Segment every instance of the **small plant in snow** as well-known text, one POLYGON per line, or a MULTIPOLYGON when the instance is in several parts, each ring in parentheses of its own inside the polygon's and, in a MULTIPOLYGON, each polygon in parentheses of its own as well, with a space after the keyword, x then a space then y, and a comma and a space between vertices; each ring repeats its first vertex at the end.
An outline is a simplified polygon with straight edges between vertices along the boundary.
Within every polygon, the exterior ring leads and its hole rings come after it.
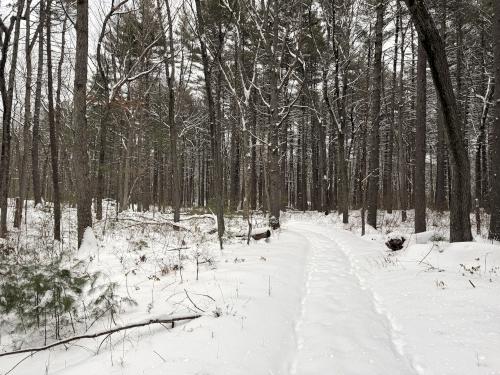
POLYGON ((38 254, 31 253, 23 256, 4 255, 0 257, 0 273, 2 277, 0 281, 0 311, 4 314, 14 314, 18 319, 17 327, 24 330, 28 328, 45 326, 43 331, 47 331, 48 326, 52 326, 56 338, 60 337, 61 327, 69 323, 74 327, 74 319, 78 318, 79 314, 76 306, 81 298, 85 287, 95 276, 87 274, 83 262, 72 263, 66 259, 66 253, 62 252, 44 259, 39 259, 38 254))
POLYGON ((121 296, 117 293, 118 283, 112 282, 107 284, 94 287, 90 292, 96 294, 93 304, 92 316, 98 319, 104 315, 109 314, 111 321, 116 325, 115 316, 121 312, 125 306, 136 306, 137 302, 131 298, 126 296, 121 296))
POLYGON ((479 273, 480 271, 481 266, 479 265, 468 265, 460 264, 460 266, 463 272, 462 273, 463 276, 467 275, 465 274, 473 275, 479 273))
POLYGON ((437 233, 434 233, 430 239, 433 242, 443 242, 447 241, 447 239, 444 234, 436 232, 437 233))

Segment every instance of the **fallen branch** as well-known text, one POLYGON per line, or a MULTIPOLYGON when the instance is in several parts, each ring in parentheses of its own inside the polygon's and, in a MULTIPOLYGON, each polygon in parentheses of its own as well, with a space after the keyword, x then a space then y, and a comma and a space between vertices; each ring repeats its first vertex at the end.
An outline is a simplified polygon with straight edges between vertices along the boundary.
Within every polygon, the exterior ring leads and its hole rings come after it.
POLYGON ((176 230, 191 232, 188 228, 182 226, 168 221, 144 221, 138 220, 131 218, 118 218, 117 221, 128 221, 136 223, 125 227, 128 228, 134 226, 148 225, 169 226, 176 230))
POLYGON ((213 220, 216 222, 217 220, 218 219, 214 218, 212 214, 205 214, 201 215, 193 215, 186 217, 181 217, 180 221, 200 220, 204 219, 208 219, 213 220))
POLYGON ((34 348, 29 348, 8 352, 0 353, 0 357, 26 353, 32 353, 46 350, 78 340, 95 338, 106 335, 111 335, 117 332, 134 328, 146 326, 154 324, 171 324, 173 329, 175 322, 197 319, 202 316, 198 314, 199 315, 184 316, 167 319, 152 319, 148 321, 141 322, 123 326, 119 326, 112 329, 91 334, 87 334, 78 336, 74 336, 48 345, 34 348))

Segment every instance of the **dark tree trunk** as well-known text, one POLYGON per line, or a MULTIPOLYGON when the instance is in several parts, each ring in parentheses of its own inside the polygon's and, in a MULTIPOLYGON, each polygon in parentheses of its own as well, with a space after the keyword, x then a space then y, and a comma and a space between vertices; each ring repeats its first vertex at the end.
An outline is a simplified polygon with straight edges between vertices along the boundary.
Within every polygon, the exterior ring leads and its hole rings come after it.
POLYGON ((269 164, 270 212, 270 217, 276 219, 279 227, 281 204, 280 162, 280 147, 279 147, 281 123, 279 119, 279 97, 278 86, 280 65, 278 60, 279 30, 279 0, 272 0, 272 20, 270 33, 270 37, 272 41, 267 43, 267 52, 270 58, 269 69, 270 106, 269 127, 270 137, 269 164))
POLYGON ((50 148, 52 172, 53 197, 54 213, 54 239, 60 241, 61 239, 61 212, 60 193, 59 178, 58 129, 56 129, 55 112, 54 106, 53 83, 52 60, 51 29, 51 5, 52 1, 49 0, 47 4, 47 15, 46 19, 47 41, 46 47, 47 53, 47 78, 48 114, 49 132, 50 148))
POLYGON ((402 214, 402 220, 404 223, 407 219, 408 198, 407 185, 407 175, 406 148, 403 135, 404 131, 404 104, 405 82, 404 78, 405 60, 405 50, 404 35, 402 24, 402 16, 400 0, 397 0, 397 9, 400 25, 399 29, 401 34, 400 53, 401 54, 400 65, 399 93, 398 114, 398 142, 399 172, 399 189, 400 207, 402 214))
POLYGON ((0 232, 0 237, 5 238, 7 235, 7 217, 10 174, 11 136, 12 107, 14 95, 15 75, 17 67, 17 63, 21 20, 24 7, 24 0, 18 0, 16 15, 12 17, 9 29, 2 23, 3 34, 1 59, 0 62, 0 86, 3 108, 3 116, 2 123, 3 127, 2 138, 0 164, 1 175, 0 176, 0 205, 1 209, 0 232), (5 77, 5 68, 8 56, 9 45, 12 28, 14 28, 14 37, 12 41, 12 56, 10 64, 10 69, 7 83, 5 77))
POLYGON ((217 221, 219 241, 222 249, 224 230, 225 232, 224 217, 224 200, 223 177, 223 170, 221 144, 220 123, 217 123, 215 102, 213 97, 212 84, 212 78, 211 63, 210 63, 205 40, 206 36, 205 29, 205 24, 200 0, 195 0, 199 39, 205 82, 205 86, 207 99, 210 128, 212 150, 212 154, 214 169, 215 198, 217 203, 217 221))
POLYGON ((442 105, 445 126, 446 140, 448 145, 451 170, 451 180, 452 190, 450 194, 450 242, 472 241, 470 218, 470 165, 464 142, 457 103, 451 80, 443 41, 439 34, 428 10, 422 2, 415 0, 405 0, 426 52, 434 82, 442 105))
MULTIPOLYGON (((250 183, 250 210, 256 210, 257 206, 257 153, 256 146, 257 146, 255 137, 250 137, 251 157, 250 183)), ((255 101, 254 97, 252 95, 251 102, 251 117, 252 115, 251 124, 251 131, 256 135, 257 121, 257 115, 255 101)))
MULTIPOLYGON (((42 82, 43 78, 44 56, 44 28, 40 26, 38 40, 38 61, 35 94, 34 110, 32 136, 32 146, 31 150, 32 166, 33 193, 35 206, 42 203, 41 185, 40 176, 39 155, 40 133, 40 122, 41 100, 42 82)), ((42 26, 45 21, 45 0, 40 0, 39 7, 40 7, 39 16, 40 22, 42 26)))
POLYGON ((168 118, 170 133, 170 148, 173 172, 172 174, 173 182, 172 196, 174 215, 174 222, 180 222, 181 193, 180 189, 181 177, 178 161, 178 131, 175 116, 175 61, 174 56, 173 23, 170 7, 169 0, 165 0, 167 12, 167 17, 169 28, 169 42, 168 44, 170 72, 166 64, 166 70, 169 96, 168 105, 168 118))
MULTIPOLYGON (((489 234, 489 239, 500 240, 500 88, 495 89, 495 120, 490 134, 491 138, 490 142, 491 158, 491 183, 490 196, 491 216, 489 234)), ((495 1, 494 10, 495 12, 493 25, 494 45, 494 55, 495 81, 498 85, 500 81, 500 2, 495 1)))
POLYGON ((417 71, 417 88, 416 111, 415 156, 415 174, 414 187, 415 213, 415 233, 426 232, 426 177, 425 173, 426 167, 426 122, 427 82, 427 76, 426 71, 427 67, 426 54, 421 42, 419 40, 417 71))
POLYGON ((385 160, 384 165, 385 165, 383 179, 383 187, 384 207, 389 214, 392 213, 393 205, 393 165, 394 143, 394 139, 395 123, 396 119, 395 115, 396 107, 397 77, 398 57, 399 52, 398 48, 399 38, 399 20, 400 14, 398 10, 400 6, 397 4, 395 23, 395 36, 393 62, 392 82, 391 93, 391 112, 390 125, 387 127, 386 138, 385 160))
POLYGON ((379 188, 380 165, 379 152, 380 135, 379 133, 381 113, 382 63, 383 28, 384 18, 384 1, 378 1, 376 10, 377 18, 375 29, 375 51, 373 73, 373 87, 371 117, 371 130, 369 146, 369 169, 367 202, 368 206, 368 212, 367 223, 376 229, 377 225, 377 215, 379 188))
MULTIPOLYGON (((445 128, 442 106, 438 95, 437 104, 438 104, 437 125, 436 170, 436 182, 434 204, 435 209, 439 212, 445 211, 448 207, 448 203, 446 193, 448 183, 447 182, 448 171, 446 157, 446 151, 445 128)), ((445 48, 446 46, 446 37, 447 33, 446 29, 447 7, 447 0, 442 0, 441 5, 442 6, 440 24, 440 32, 445 48)))
POLYGON ((73 120, 76 137, 75 148, 76 167, 79 186, 77 193, 78 248, 81 245, 84 233, 87 228, 92 226, 92 199, 93 191, 91 181, 89 159, 88 153, 90 148, 87 120, 87 100, 88 54, 88 0, 77 0, 76 38, 76 53, 75 66, 74 89, 74 101, 73 120))
POLYGON ((27 172, 29 141, 29 134, 32 120, 31 115, 31 96, 32 74, 32 57, 31 55, 32 49, 30 45, 31 41, 31 29, 30 24, 31 4, 31 0, 28 0, 25 15, 26 20, 25 35, 26 80, 25 89, 23 136, 23 148, 19 172, 19 196, 16 202, 16 208, 14 220, 14 227, 18 229, 21 225, 22 217, 22 213, 26 196, 27 186, 27 172))
MULTIPOLYGON (((231 151, 230 174, 230 210, 234 212, 238 209, 238 205, 240 200, 240 133, 237 124, 241 121, 234 121, 232 128, 231 137, 231 151)), ((235 112, 238 109, 234 108, 235 112)))

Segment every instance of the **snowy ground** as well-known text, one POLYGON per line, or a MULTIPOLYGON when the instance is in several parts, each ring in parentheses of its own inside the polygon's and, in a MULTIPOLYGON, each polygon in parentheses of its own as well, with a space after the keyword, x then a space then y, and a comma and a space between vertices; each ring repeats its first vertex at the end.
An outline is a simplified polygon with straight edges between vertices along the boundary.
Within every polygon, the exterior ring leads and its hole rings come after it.
MULTIPOLYGON (((342 226, 333 215, 307 214, 287 214, 282 230, 275 233, 269 242, 254 242, 248 247, 236 239, 222 252, 216 249, 216 241, 201 234, 213 224, 208 217, 203 224, 194 224, 189 219, 190 234, 163 232, 151 226, 109 228, 106 236, 99 233, 79 257, 93 257, 92 267, 120 285, 120 293, 135 300, 137 305, 123 307, 123 312, 115 318, 118 325, 164 316, 200 313, 204 316, 172 329, 158 325, 121 332, 106 339, 88 339, 30 356, 0 357, 0 374, 4 375, 24 358, 11 374, 138 374, 259 375, 298 374, 500 374, 500 246, 491 244, 479 238, 474 243, 454 244, 429 240, 431 234, 422 236, 416 241, 409 228, 387 219, 381 232, 370 231, 361 239, 357 224, 342 226), (402 251, 389 253, 383 244, 386 232, 397 230, 410 239, 402 251), (166 251, 176 247, 190 248, 181 251, 182 277, 178 266, 179 253, 166 251), (203 262, 197 281, 194 261, 197 256, 203 262)), ((12 349, 15 340, 4 330, 0 343, 0 352, 12 349)), ((89 329, 94 332, 109 328, 113 322, 104 316, 89 329)), ((40 336, 24 337, 23 347, 43 344, 40 336)), ((162 219, 156 216, 139 219, 148 222, 162 219)))

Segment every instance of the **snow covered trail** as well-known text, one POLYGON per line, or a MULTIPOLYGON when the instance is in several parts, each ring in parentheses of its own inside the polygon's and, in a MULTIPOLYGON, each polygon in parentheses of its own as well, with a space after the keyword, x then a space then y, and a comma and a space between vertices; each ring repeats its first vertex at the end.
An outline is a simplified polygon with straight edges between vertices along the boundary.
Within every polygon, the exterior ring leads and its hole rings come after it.
MULTIPOLYGON (((375 236, 360 237, 339 227, 332 219, 323 217, 318 220, 291 217, 269 241, 230 245, 217 256, 217 266, 203 268, 198 281, 193 267, 184 269, 182 282, 172 273, 150 280, 150 269, 128 278, 129 291, 138 304, 119 315, 119 325, 166 315, 193 311, 185 296, 188 292, 207 313, 203 317, 169 330, 159 327, 140 328, 112 336, 98 351, 101 340, 83 340, 67 346, 27 356, 0 357, 0 374, 4 374, 23 360, 11 375, 84 375, 88 374, 153 375, 379 375, 500 375, 500 304, 496 298, 500 292, 500 256, 497 245, 475 244, 455 244, 429 254, 432 245, 413 245, 401 252, 389 254, 375 236), (480 275, 462 274, 461 267, 480 264, 486 269, 480 275), (428 269, 417 261, 428 255, 427 260, 438 267, 428 269), (212 311, 217 307, 222 316, 215 318, 212 311)), ((120 284, 127 285, 120 259, 124 254, 111 247, 104 247, 100 262, 109 268, 120 284)), ((154 252, 146 254, 151 263, 140 263, 141 267, 156 267, 154 252)), ((95 324, 94 330, 108 329, 109 321, 102 319, 95 324)))
POLYGON ((297 353, 291 368, 291 374, 305 375, 334 373, 339 374, 411 374, 416 373, 392 337, 392 328, 387 317, 377 311, 372 294, 362 286, 350 261, 335 238, 353 235, 332 229, 328 237, 312 229, 316 226, 301 223, 289 225, 288 230, 303 235, 311 245, 306 264, 307 275, 306 288, 302 303, 302 315, 296 326, 297 346, 297 353))

